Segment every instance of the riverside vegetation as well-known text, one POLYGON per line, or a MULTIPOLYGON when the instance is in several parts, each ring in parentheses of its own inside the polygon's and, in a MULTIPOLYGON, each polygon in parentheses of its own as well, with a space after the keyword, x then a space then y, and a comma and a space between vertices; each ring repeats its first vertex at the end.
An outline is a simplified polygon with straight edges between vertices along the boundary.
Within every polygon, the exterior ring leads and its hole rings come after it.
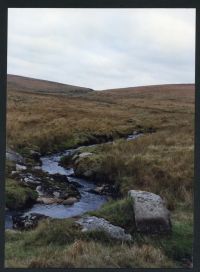
MULTIPOLYGON (((133 236, 133 242, 124 243, 110 239, 102 232, 82 233, 75 223, 75 218, 65 219, 46 219, 40 222, 37 228, 27 231, 6 230, 6 248, 5 261, 6 267, 159 267, 187 267, 192 257, 193 229, 193 192, 194 160, 194 85, 167 85, 130 88, 97 92, 87 89, 65 88, 53 83, 9 76, 8 80, 7 145, 31 162, 30 155, 31 150, 45 154, 85 145, 82 151, 92 153, 92 155, 73 161, 72 157, 63 157, 61 163, 67 166, 74 163, 75 175, 86 178, 101 184, 107 184, 114 185, 118 191, 118 198, 105 203, 100 210, 94 211, 89 214, 105 218, 115 225, 122 227, 133 236), (135 224, 132 214, 132 205, 126 193, 131 189, 148 191, 159 195, 166 200, 167 206, 171 213, 172 225, 172 233, 167 235, 143 235, 135 232, 135 224), (122 138, 134 132, 144 133, 133 141, 127 141, 122 138), (102 143, 96 146, 88 146, 96 143, 102 143), (112 140, 113 144, 104 144, 112 140)), ((6 207, 15 209, 19 208, 30 199, 35 200, 35 191, 9 176, 13 166, 11 162, 7 161, 6 168, 6 207)))

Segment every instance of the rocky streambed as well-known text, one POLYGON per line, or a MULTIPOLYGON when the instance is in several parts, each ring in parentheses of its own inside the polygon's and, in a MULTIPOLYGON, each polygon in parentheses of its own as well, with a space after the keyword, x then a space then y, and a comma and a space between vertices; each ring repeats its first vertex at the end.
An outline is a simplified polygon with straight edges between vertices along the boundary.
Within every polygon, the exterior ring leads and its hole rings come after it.
MULTIPOLYGON (((80 146, 78 149, 71 149, 55 154, 38 158, 37 154, 33 154, 40 163, 40 165, 28 170, 25 164, 23 167, 23 162, 21 159, 22 164, 16 164, 16 171, 11 172, 13 177, 26 184, 36 190, 39 196, 36 203, 31 207, 26 209, 20 209, 20 211, 15 211, 7 210, 5 214, 5 228, 13 228, 13 218, 15 222, 21 216, 25 216, 29 217, 33 214, 38 214, 54 218, 66 218, 83 215, 86 212, 99 209, 103 203, 105 203, 112 194, 109 193, 110 188, 105 187, 97 187, 93 181, 83 178, 77 178, 74 174, 73 166, 68 168, 61 166, 60 163, 61 157, 76 154, 77 150, 81 148, 80 146)), ((132 135, 128 135, 127 139, 128 141, 133 140, 142 135, 141 133, 136 133, 132 135)), ((85 152, 84 156, 87 156, 85 152)))
MULTIPOLYGON (((67 177, 65 182, 69 184, 74 191, 74 195, 70 191, 69 197, 65 198, 60 196, 60 188, 53 187, 53 192, 44 192, 43 187, 40 183, 36 186, 36 191, 38 191, 39 197, 37 202, 41 201, 41 203, 36 203, 30 208, 25 210, 17 211, 7 211, 5 219, 5 228, 12 228, 13 223, 12 220, 12 216, 21 214, 26 215, 33 213, 37 213, 45 215, 54 218, 66 218, 75 216, 83 214, 85 212, 94 210, 99 209, 101 205, 107 201, 107 197, 103 195, 98 195, 90 192, 96 188, 95 184, 86 180, 74 177, 70 177, 73 173, 73 168, 66 169, 59 165, 60 158, 64 155, 61 153, 41 158, 42 162, 41 170, 51 175, 56 174, 59 179, 59 173, 61 177, 67 177), (62 203, 59 204, 59 198, 62 203)), ((55 179, 51 181, 53 181, 56 183, 55 179)), ((27 179, 27 177, 24 178, 27 179)), ((34 179, 34 177, 31 178, 34 179)), ((37 180, 34 181, 37 182, 37 180)))

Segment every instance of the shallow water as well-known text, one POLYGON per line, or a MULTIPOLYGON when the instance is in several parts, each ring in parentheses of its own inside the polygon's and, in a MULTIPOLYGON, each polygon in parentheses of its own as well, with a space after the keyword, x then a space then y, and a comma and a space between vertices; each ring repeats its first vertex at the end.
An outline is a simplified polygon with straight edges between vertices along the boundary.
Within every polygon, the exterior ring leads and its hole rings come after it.
POLYGON ((80 201, 75 203, 72 205, 52 204, 48 205, 42 204, 36 204, 32 207, 26 211, 14 212, 6 212, 5 219, 5 228, 12 228, 12 215, 19 213, 23 213, 24 215, 32 213, 38 213, 55 218, 66 218, 80 215, 86 212, 96 210, 100 208, 102 204, 106 202, 107 198, 106 196, 98 195, 88 192, 90 190, 95 188, 95 184, 79 178, 69 177, 74 173, 73 168, 66 169, 58 165, 61 157, 71 151, 67 151, 65 152, 52 155, 41 158, 42 164, 41 169, 45 172, 52 174, 58 173, 64 175, 68 176, 69 182, 76 182, 82 186, 78 188, 81 195, 80 201))

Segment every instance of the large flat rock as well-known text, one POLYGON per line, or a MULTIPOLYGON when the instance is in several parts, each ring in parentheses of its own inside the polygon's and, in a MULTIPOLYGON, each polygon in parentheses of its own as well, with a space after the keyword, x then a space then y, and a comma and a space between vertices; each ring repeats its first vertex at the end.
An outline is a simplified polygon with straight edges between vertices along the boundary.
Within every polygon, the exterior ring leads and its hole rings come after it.
POLYGON ((171 227, 170 214, 168 210, 165 205, 165 203, 161 197, 160 196, 153 193, 148 192, 144 191, 132 190, 127 194, 133 199, 133 204, 135 220, 137 231, 145 233, 166 233, 171 231, 171 227))
POLYGON ((130 241, 132 240, 132 236, 130 234, 126 234, 124 229, 118 226, 113 225, 108 221, 102 218, 100 218, 93 216, 86 216, 76 221, 76 222, 83 227, 82 231, 102 231, 112 238, 124 241, 130 241))

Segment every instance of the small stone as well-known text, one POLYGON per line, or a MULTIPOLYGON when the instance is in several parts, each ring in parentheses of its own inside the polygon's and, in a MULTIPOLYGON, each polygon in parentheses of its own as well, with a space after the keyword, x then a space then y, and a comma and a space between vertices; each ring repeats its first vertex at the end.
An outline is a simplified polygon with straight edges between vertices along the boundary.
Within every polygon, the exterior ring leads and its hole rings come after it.
POLYGON ((43 193, 42 186, 40 185, 36 187, 36 191, 40 197, 41 195, 42 197, 43 193))
POLYGON ((16 171, 22 171, 27 169, 27 167, 23 165, 17 164, 16 165, 16 171))
POLYGON ((83 158, 88 157, 94 154, 90 152, 82 152, 84 153, 80 153, 78 156, 79 158, 83 158))
POLYGON ((53 191, 53 195, 57 198, 61 197, 60 196, 60 192, 55 191, 54 193, 53 191))
POLYGON ((77 202, 78 202, 78 199, 74 197, 70 197, 66 199, 61 203, 64 205, 72 205, 77 202))
POLYGON ((41 170, 41 166, 34 166, 34 169, 37 170, 41 170))
POLYGON ((40 203, 47 205, 53 204, 57 203, 57 199, 48 197, 38 197, 37 202, 40 203))

